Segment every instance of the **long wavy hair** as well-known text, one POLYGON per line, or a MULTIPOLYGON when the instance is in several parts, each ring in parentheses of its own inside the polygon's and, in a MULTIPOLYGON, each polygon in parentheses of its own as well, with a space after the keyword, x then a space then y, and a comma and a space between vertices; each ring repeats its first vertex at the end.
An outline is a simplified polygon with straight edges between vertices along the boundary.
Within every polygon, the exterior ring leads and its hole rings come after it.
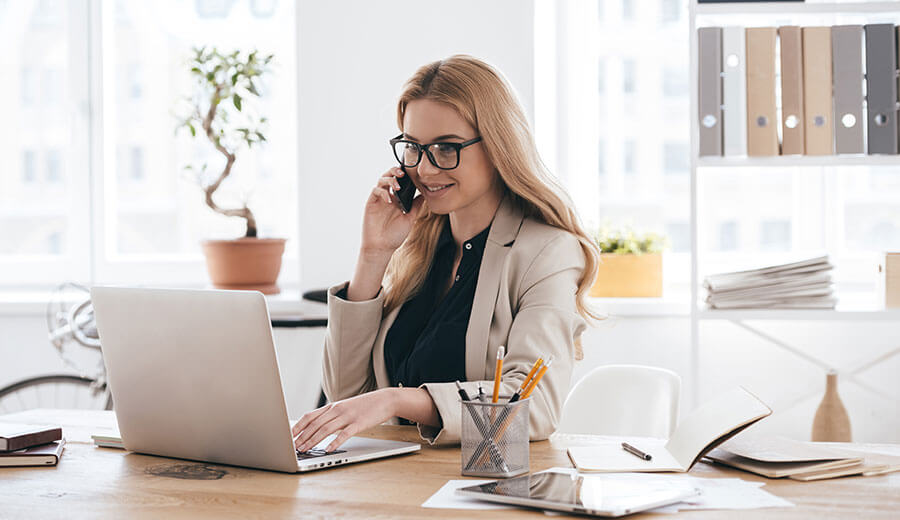
MULTIPOLYGON (((506 195, 528 216, 569 232, 578 238, 586 259, 586 264, 576 292, 577 311, 588 320, 603 318, 586 305, 586 297, 595 277, 599 259, 599 252, 595 243, 584 231, 567 193, 549 173, 539 157, 527 119, 512 89, 499 72, 487 63, 467 55, 455 55, 446 59, 433 62, 419 68, 405 84, 397 106, 398 127, 402 130, 406 108, 412 100, 427 99, 451 105, 480 135, 488 157, 505 185, 506 195)), ((405 242, 394 252, 385 275, 385 314, 415 295, 422 285, 432 261, 438 239, 448 217, 430 211, 426 202, 421 210, 405 242)), ((581 357, 580 342, 577 357, 581 357)))

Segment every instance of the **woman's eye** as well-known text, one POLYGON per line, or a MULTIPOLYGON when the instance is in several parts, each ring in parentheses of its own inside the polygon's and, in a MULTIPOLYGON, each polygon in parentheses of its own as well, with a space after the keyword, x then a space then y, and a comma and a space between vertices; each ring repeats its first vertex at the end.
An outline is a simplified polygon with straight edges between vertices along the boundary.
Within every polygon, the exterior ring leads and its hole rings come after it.
POLYGON ((434 145, 435 152, 439 154, 451 154, 455 153, 455 147, 450 144, 443 143, 439 143, 434 145))

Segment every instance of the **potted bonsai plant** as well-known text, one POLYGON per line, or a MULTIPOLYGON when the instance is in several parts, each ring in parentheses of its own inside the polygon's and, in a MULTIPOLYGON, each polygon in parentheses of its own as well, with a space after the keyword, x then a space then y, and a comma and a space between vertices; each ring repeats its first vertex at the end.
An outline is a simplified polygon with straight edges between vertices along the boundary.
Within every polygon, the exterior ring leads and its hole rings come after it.
POLYGON ((613 229, 605 225, 597 233, 595 238, 601 252, 601 257, 597 276, 589 294, 595 297, 662 297, 662 252, 668 245, 668 239, 656 233, 636 233, 631 228, 613 229))
POLYGON ((230 176, 239 152, 261 145, 267 140, 262 132, 267 119, 255 113, 249 106, 259 97, 259 81, 268 71, 273 54, 262 56, 256 51, 223 53, 214 47, 196 48, 189 64, 194 86, 193 94, 186 99, 186 115, 180 118, 176 130, 187 130, 194 138, 203 140, 225 159, 221 171, 209 172, 207 163, 197 168, 191 163, 184 168, 194 172, 198 183, 204 192, 206 205, 214 211, 225 216, 243 219, 247 223, 244 237, 230 240, 205 240, 202 245, 210 278, 215 287, 225 289, 259 290, 267 294, 279 293, 277 281, 286 239, 276 238, 258 238, 255 215, 245 202, 239 207, 222 207, 216 201, 214 194, 230 176))

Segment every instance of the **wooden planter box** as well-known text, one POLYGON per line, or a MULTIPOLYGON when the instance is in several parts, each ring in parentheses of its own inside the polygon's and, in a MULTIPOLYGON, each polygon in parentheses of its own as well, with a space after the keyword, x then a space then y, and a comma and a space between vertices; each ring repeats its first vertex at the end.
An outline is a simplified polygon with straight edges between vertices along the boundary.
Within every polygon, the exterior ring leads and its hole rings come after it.
POLYGON ((589 294, 593 297, 662 297, 662 253, 637 255, 627 254, 602 253, 597 276, 589 294))

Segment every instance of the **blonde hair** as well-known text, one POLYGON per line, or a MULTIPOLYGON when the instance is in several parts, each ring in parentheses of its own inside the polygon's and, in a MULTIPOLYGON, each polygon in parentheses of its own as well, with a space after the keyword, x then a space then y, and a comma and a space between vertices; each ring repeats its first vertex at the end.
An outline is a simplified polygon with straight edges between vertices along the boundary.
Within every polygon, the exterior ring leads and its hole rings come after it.
MULTIPOLYGON (((455 55, 420 67, 406 83, 398 102, 397 113, 398 127, 402 130, 406 107, 412 100, 427 99, 451 105, 480 135, 488 157, 505 185, 508 197, 528 216, 569 232, 578 238, 586 259, 584 271, 578 282, 576 305, 578 312, 587 319, 603 319, 586 305, 587 294, 593 282, 599 260, 599 252, 595 243, 584 231, 565 191, 549 173, 539 157, 527 119, 511 88, 498 71, 483 61, 467 55, 455 55)), ((389 312, 409 299, 421 288, 433 257, 438 239, 448 216, 430 212, 425 204, 404 243, 394 252, 385 275, 385 312, 389 312)), ((577 346, 577 358, 581 358, 580 337, 577 346)))

